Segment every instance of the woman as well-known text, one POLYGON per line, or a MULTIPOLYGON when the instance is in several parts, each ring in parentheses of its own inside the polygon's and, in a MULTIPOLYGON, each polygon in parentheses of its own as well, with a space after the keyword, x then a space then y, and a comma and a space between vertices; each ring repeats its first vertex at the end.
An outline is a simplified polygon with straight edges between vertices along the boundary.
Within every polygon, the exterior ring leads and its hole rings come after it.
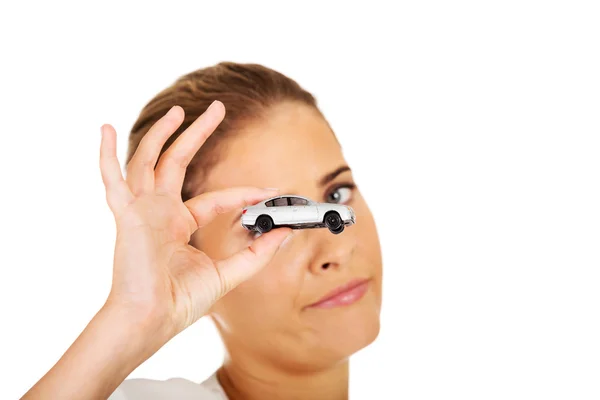
POLYGON ((110 398, 116 400, 172 398, 225 399, 344 399, 348 397, 349 356, 373 341, 378 334, 381 299, 381 253, 374 220, 352 177, 334 133, 317 107, 315 99, 290 78, 260 65, 224 62, 183 76, 147 104, 131 131, 125 180, 116 157, 116 134, 111 125, 102 125, 100 164, 108 204, 115 217, 117 229, 112 288, 104 306, 60 360, 23 398, 110 398), (204 315, 209 315, 217 326, 227 351, 223 365, 202 384, 178 378, 162 381, 125 378, 160 347, 204 315), (316 201, 349 204, 356 212, 356 224, 337 236, 325 229, 292 230, 280 227, 260 236, 244 229, 240 223, 240 208, 279 194, 300 194, 316 201))

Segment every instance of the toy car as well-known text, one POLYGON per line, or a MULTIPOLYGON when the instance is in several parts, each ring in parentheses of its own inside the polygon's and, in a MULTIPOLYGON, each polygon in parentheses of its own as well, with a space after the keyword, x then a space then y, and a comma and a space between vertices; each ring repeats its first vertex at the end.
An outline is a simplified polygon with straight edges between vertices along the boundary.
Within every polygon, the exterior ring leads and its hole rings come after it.
POLYGON ((315 228, 327 227, 333 234, 340 234, 345 227, 356 223, 356 218, 353 209, 349 206, 330 203, 320 203, 301 196, 289 195, 283 195, 268 199, 255 205, 246 207, 242 210, 241 223, 244 228, 264 233, 278 227, 290 227, 294 229, 315 228))

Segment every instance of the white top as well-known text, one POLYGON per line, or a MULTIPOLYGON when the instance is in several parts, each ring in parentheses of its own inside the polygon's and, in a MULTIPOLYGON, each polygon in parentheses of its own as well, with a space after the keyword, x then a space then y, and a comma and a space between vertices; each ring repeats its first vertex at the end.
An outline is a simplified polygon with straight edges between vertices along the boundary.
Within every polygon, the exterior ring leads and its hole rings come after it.
POLYGON ((108 400, 160 400, 167 399, 190 400, 228 400, 224 390, 217 380, 216 371, 212 375, 200 384, 181 378, 171 378, 167 380, 155 380, 138 378, 125 380, 121 384, 109 398, 108 400))

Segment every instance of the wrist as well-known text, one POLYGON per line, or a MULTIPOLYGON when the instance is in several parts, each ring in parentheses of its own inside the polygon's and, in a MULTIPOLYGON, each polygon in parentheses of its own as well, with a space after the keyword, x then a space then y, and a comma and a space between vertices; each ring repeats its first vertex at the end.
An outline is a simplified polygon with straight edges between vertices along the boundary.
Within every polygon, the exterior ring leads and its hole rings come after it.
POLYGON ((94 318, 99 320, 99 325, 106 327, 110 330, 115 340, 117 347, 120 344, 127 347, 127 351, 138 357, 149 357, 167 342, 174 336, 174 331, 169 317, 163 312, 148 308, 130 307, 121 303, 108 300, 99 311, 94 318))
POLYGON ((170 338, 165 324, 159 325, 152 319, 139 314, 132 315, 126 307, 117 307, 108 301, 95 315, 80 335, 51 370, 22 397, 27 399, 46 398, 76 399, 81 398, 108 398, 111 394, 129 374, 154 353, 170 338))

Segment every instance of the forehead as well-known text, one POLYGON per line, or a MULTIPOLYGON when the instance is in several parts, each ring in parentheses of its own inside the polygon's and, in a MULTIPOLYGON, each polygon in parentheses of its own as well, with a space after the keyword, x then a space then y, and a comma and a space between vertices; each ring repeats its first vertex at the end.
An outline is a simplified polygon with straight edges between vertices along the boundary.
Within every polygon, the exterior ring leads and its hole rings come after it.
POLYGON ((219 161, 206 177, 205 183, 207 190, 216 190, 232 186, 247 185, 262 187, 277 187, 282 190, 296 190, 305 189, 305 184, 315 183, 325 174, 345 164, 339 143, 328 124, 316 110, 302 104, 294 103, 284 103, 271 109, 265 118, 250 124, 232 138, 227 140, 220 149, 219 161))

